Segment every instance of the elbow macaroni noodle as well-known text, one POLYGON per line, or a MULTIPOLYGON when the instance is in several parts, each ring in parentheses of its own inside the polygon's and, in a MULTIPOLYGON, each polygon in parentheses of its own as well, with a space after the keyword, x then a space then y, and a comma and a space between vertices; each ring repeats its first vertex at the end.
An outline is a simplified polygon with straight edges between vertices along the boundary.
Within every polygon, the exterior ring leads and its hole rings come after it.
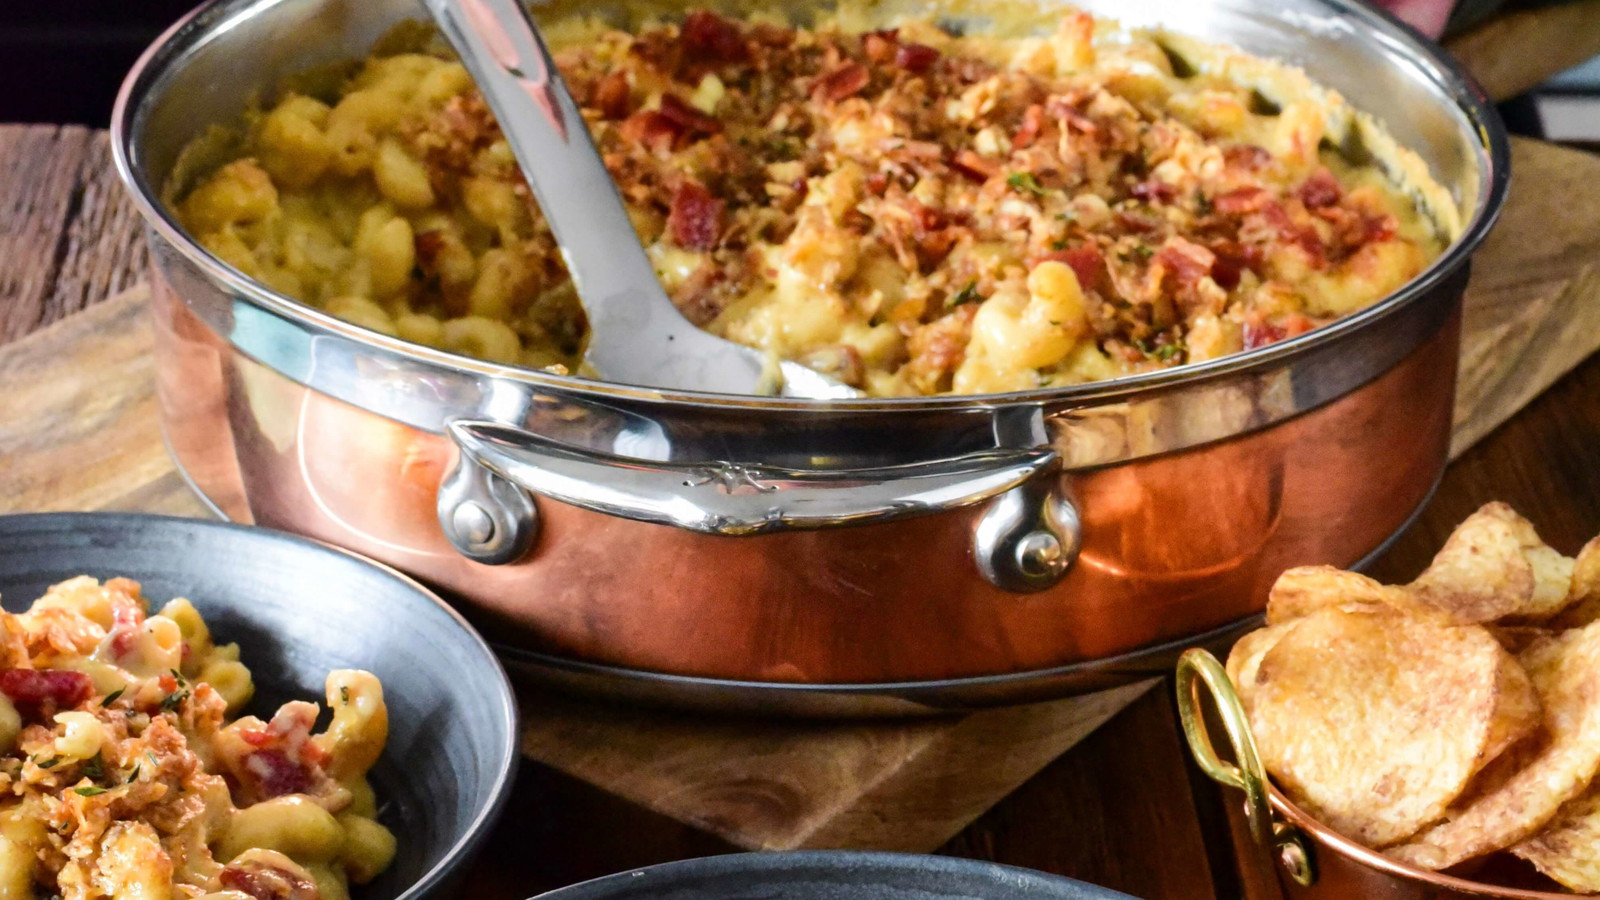
MULTIPOLYGON (((325 686, 333 720, 324 732, 312 734, 319 707, 302 701, 286 704, 268 721, 235 715, 253 695, 253 681, 234 644, 216 645, 203 617, 187 599, 174 600, 152 615, 136 581, 80 577, 55 585, 24 614, 0 613, 0 899, 119 900, 344 900, 350 883, 367 883, 388 867, 397 850, 393 834, 380 823, 367 775, 387 743, 387 713, 380 681, 363 670, 330 672, 325 686)), ((278 126, 293 135, 294 122, 278 126)))

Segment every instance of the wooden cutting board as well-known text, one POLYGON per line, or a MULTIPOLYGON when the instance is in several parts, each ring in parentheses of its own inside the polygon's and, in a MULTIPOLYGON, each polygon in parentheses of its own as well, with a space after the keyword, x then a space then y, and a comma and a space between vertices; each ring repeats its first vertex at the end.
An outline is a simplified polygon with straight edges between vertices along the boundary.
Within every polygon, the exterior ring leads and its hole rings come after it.
MULTIPOLYGON (((648 808, 751 848, 851 847, 931 851, 1151 687, 1149 682, 1091 696, 937 720, 891 723, 804 723, 722 720, 629 709, 531 691, 523 694, 525 755, 648 808)), ((0 511, 130 509, 189 515, 206 514, 168 460, 157 425, 144 290, 137 287, 0 350, 0 511)), ((1459 454, 1600 346, 1600 158, 1525 140, 1514 147, 1515 185, 1502 222, 1478 258, 1467 304, 1453 455, 1459 454)))

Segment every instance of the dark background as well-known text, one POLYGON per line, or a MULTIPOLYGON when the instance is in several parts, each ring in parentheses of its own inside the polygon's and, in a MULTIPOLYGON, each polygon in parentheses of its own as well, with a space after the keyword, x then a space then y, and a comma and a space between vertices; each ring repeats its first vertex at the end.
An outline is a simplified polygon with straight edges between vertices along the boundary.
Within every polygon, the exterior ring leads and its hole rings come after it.
POLYGON ((200 0, 0 0, 0 86, 0 122, 73 122, 106 126, 118 85, 139 54, 166 28, 197 4, 200 0))

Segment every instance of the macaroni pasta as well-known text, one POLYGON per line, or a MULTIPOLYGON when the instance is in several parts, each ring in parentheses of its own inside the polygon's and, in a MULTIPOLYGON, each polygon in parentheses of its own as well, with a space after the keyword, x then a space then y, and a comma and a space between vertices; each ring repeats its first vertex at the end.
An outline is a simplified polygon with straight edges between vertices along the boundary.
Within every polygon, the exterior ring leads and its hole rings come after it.
MULTIPOLYGON (((1291 69, 1066 12, 1053 32, 1028 36, 957 35, 923 19, 872 32, 839 21, 804 29, 695 11, 681 22, 622 31, 579 17, 549 27, 557 58, 664 285, 688 318, 715 333, 804 363, 878 396, 1001 392, 1062 386, 1215 358, 1302 333, 1385 297, 1423 269, 1448 238, 1367 152, 1386 140, 1379 129, 1291 69)), ((251 120, 233 159, 201 179, 179 204, 182 220, 215 255, 272 287, 375 331, 502 363, 572 370, 581 356, 585 320, 552 238, 502 136, 462 66, 424 40, 396 53, 391 40, 332 91, 287 93, 251 120)))
POLYGON ((380 823, 367 775, 388 738, 381 684, 368 672, 340 669, 326 679, 332 724, 316 735, 317 704, 288 702, 269 720, 235 716, 254 694, 251 674, 240 661, 237 644, 218 645, 191 602, 177 598, 152 615, 136 581, 80 577, 55 585, 24 614, 0 613, 0 899, 121 900, 344 900, 350 882, 367 882, 388 866, 396 851, 393 835, 380 823))

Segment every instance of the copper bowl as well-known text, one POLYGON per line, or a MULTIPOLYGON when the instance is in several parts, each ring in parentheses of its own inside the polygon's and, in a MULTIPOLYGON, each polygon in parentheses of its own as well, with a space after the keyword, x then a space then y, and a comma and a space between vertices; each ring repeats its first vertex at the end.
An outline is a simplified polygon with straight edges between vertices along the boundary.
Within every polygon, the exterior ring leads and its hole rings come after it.
POLYGON ((1217 783, 1244 793, 1244 803, 1231 814, 1244 820, 1240 829, 1265 858, 1262 866, 1272 869, 1285 898, 1339 900, 1450 900, 1454 898, 1501 898, 1505 900, 1571 900, 1573 893, 1500 886, 1407 865, 1334 832, 1288 800, 1270 781, 1262 766, 1243 706, 1222 664, 1204 649, 1190 649, 1180 657, 1177 668, 1177 695, 1180 717, 1191 752, 1200 768, 1217 783), (1208 734, 1200 693, 1204 687, 1232 750, 1233 763, 1221 761, 1208 734))
POLYGON ((181 148, 209 124, 235 122, 250 97, 298 69, 361 55, 386 28, 417 13, 413 0, 215 0, 175 26, 147 52, 127 79, 112 118, 115 161, 149 227, 162 424, 179 467, 221 515, 326 539, 412 572, 457 598, 522 670, 600 689, 725 708, 887 712, 988 704, 1094 689, 1168 670, 1182 648, 1201 640, 1224 642, 1254 621, 1274 573, 1301 563, 1359 564, 1405 526, 1428 497, 1446 461, 1467 263, 1501 208, 1509 175, 1506 136, 1483 95, 1443 52, 1357 0, 1209 0, 1194 3, 1094 0, 1079 5, 1135 26, 1157 25, 1294 63, 1378 118, 1422 159, 1462 212, 1460 236, 1428 270, 1390 297, 1321 330, 1233 357, 1072 388, 1001 395, 820 402, 660 391, 498 365, 409 344, 333 318, 251 281, 198 246, 178 225, 162 194, 181 148))

